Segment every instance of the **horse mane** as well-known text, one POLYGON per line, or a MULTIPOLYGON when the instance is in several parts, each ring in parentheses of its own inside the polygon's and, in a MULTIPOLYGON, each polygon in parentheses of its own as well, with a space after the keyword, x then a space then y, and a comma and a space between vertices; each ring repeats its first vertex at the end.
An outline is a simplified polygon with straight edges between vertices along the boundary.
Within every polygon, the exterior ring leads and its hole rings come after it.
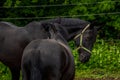
POLYGON ((59 30, 61 26, 60 24, 54 23, 43 23, 43 26, 47 29, 45 29, 48 33, 49 31, 49 38, 51 39, 55 39, 57 41, 61 41, 66 44, 67 44, 67 42, 64 38, 59 31, 59 30))
POLYGON ((69 33, 68 32, 64 27, 61 26, 63 25, 56 23, 54 24, 58 24, 56 26, 58 27, 56 27, 58 31, 58 33, 60 33, 67 41, 69 33))
POLYGON ((34 26, 42 24, 36 21, 33 21, 24 26, 27 28, 34 28, 34 26))
POLYGON ((43 22, 48 22, 61 24, 63 26, 73 27, 71 26, 75 27, 74 26, 77 28, 78 27, 79 28, 83 28, 87 25, 91 23, 90 22, 82 20, 75 18, 55 18, 53 19, 43 20, 43 22))

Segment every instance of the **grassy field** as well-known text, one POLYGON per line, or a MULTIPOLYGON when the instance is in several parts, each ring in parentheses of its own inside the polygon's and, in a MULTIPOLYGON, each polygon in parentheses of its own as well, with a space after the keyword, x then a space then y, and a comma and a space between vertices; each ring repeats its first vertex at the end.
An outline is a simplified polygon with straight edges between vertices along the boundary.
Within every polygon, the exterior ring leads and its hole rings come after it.
MULTIPOLYGON (((120 78, 120 41, 118 40, 106 40, 108 41, 102 40, 97 40, 95 44, 92 52, 92 57, 91 55, 90 61, 84 64, 80 63, 78 60, 78 55, 76 51, 74 50, 73 50, 73 54, 75 58, 76 70, 76 75, 75 73, 76 80, 94 80, 98 79, 100 80, 104 80, 104 77, 105 78, 109 78, 108 79, 109 80, 119 80, 120 78)), ((9 69, 6 67, 1 63, 0 64, 0 80, 9 80, 11 79, 11 75, 9 69)), ((70 45, 72 49, 74 49, 74 43, 72 42, 70 42, 70 45)), ((107 80, 107 79, 105 79, 105 80, 107 80)))
MULTIPOLYGON (((92 57, 91 55, 90 61, 85 64, 80 63, 78 60, 78 55, 76 51, 74 50, 73 49, 74 58, 75 56, 76 70, 76 78, 90 78, 94 79, 98 78, 102 80, 104 78, 108 78, 106 77, 117 79, 119 78, 119 80, 120 80, 120 42, 119 40, 97 40, 95 44, 92 52, 92 57)), ((72 46, 75 46, 71 44, 72 48, 74 49, 74 47, 72 46)))

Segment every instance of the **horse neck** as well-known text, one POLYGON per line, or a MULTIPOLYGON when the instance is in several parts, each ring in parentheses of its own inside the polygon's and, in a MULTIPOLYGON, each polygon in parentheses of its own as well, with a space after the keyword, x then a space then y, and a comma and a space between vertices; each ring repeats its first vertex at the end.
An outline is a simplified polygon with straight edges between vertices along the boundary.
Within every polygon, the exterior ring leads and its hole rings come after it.
POLYGON ((78 30, 70 32, 68 37, 68 41, 73 40, 74 37, 82 31, 79 29, 78 30))

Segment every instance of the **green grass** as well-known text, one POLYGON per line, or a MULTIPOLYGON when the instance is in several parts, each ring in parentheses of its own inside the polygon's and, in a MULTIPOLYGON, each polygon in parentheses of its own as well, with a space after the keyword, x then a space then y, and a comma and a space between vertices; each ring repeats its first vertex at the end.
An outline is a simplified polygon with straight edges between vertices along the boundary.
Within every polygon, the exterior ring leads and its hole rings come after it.
POLYGON ((92 52, 92 57, 91 55, 90 61, 84 64, 80 63, 78 60, 78 55, 76 51, 74 50, 73 49, 73 53, 75 57, 76 69, 76 77, 80 77, 93 78, 102 78, 107 77, 120 78, 120 41, 118 40, 107 40, 109 41, 101 40, 97 40, 95 44, 92 52))
MULTIPOLYGON (((3 64, 0 62, 0 80, 11 80, 11 73, 8 67, 7 67, 3 64)), ((20 80, 22 80, 22 77, 20 77, 20 80)))
MULTIPOLYGON (((107 77, 120 78, 120 41, 118 40, 112 40, 108 41, 102 40, 97 40, 95 44, 92 52, 92 57, 91 55, 90 61, 84 64, 80 63, 78 59, 78 52, 77 54, 76 50, 73 50, 73 52, 75 58, 76 72, 75 77, 77 78, 81 77, 79 78, 103 78, 107 77)), ((10 80, 11 78, 10 72, 9 69, 2 64, 0 62, 0 80, 10 80)), ((74 45, 75 46, 73 42, 70 42, 70 44, 71 48, 74 49, 74 45)))
POLYGON ((96 69, 92 69, 80 70, 76 71, 76 78, 94 78, 92 79, 101 78, 111 77, 114 78, 120 78, 120 71, 112 71, 112 72, 105 69, 95 68, 96 69))
POLYGON ((1 63, 0 64, 0 80, 10 80, 11 79, 11 75, 9 70, 6 66, 1 63))

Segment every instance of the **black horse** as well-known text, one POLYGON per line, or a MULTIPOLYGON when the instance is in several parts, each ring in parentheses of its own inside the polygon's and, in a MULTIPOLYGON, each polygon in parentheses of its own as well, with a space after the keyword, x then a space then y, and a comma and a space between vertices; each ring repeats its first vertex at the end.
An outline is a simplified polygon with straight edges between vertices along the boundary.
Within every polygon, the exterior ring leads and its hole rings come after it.
POLYGON ((60 30, 59 30, 62 35, 67 41, 74 40, 77 47, 77 48, 79 55, 79 60, 83 63, 88 62, 90 58, 92 49, 94 44, 96 40, 97 32, 97 31, 100 29, 94 26, 97 24, 93 23, 91 25, 91 23, 86 21, 75 18, 56 18, 54 19, 50 19, 42 21, 40 22, 46 22, 57 23, 61 25, 62 25, 62 29, 61 27, 60 30))
POLYGON ((29 42, 28 39, 29 41, 28 37, 28 33, 25 29, 21 28, 18 27, 10 23, 6 22, 0 22, 0 61, 7 66, 8 66, 11 71, 13 80, 19 80, 20 72, 20 70, 21 66, 20 68, 21 62, 20 64, 22 55, 24 49, 29 42))
POLYGON ((44 23, 41 23, 33 21, 34 22, 32 22, 24 27, 18 27, 13 24, 6 22, 0 22, 0 61, 7 66, 8 66, 12 74, 12 80, 19 80, 21 65, 21 60, 24 48, 33 40, 38 39, 47 39, 49 34, 49 33, 44 30, 44 23))
POLYGON ((47 39, 38 39, 34 40, 30 43, 27 46, 24 50, 22 58, 22 64, 21 62, 22 68, 22 70, 23 80, 73 80, 74 78, 75 71, 74 58, 71 51, 68 46, 67 43, 57 30, 56 27, 58 25, 46 23, 44 28, 45 28, 46 31, 49 32, 49 38, 47 39))
POLYGON ((78 50, 80 57, 81 62, 87 62, 89 59, 91 54, 92 47, 95 41, 97 32, 97 28, 96 30, 95 27, 91 25, 90 26, 88 25, 89 23, 85 21, 82 21, 78 19, 66 18, 62 18, 61 20, 59 19, 58 18, 56 22, 56 19, 44 21, 42 22, 34 22, 36 21, 31 22, 24 27, 18 27, 13 24, 6 22, 0 22, 0 61, 4 64, 10 68, 12 75, 12 80, 19 80, 20 72, 20 68, 21 60, 24 48, 33 40, 38 39, 44 39, 48 38, 49 33, 44 30, 44 25, 42 23, 51 21, 49 22, 58 23, 60 24, 64 27, 59 27, 60 32, 67 41, 74 39, 76 43, 76 46, 79 47, 78 50), (78 34, 81 34, 82 31, 82 36, 78 34), (78 46, 82 46, 82 48, 80 47, 78 46), (82 37, 77 37, 80 36, 82 37))

